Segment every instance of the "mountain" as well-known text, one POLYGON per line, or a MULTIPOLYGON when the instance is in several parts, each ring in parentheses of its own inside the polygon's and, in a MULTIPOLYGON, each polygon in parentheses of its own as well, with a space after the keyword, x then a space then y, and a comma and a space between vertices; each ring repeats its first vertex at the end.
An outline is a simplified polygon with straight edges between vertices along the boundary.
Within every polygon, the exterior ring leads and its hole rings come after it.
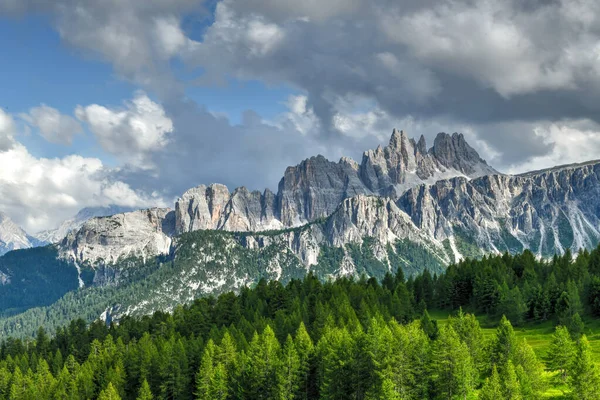
POLYGON ((502 175, 486 164, 459 134, 439 134, 428 151, 423 136, 417 142, 394 129, 388 146, 365 152, 360 165, 346 158, 334 164, 321 156, 314 157, 286 170, 276 194, 268 190, 249 192, 244 186, 231 192, 223 185, 198 186, 186 192, 176 202, 174 211, 157 209, 117 215, 107 219, 94 219, 83 225, 80 231, 71 233, 59 246, 61 256, 83 265, 113 264, 120 259, 135 256, 143 258, 171 254, 180 235, 199 230, 220 230, 234 232, 270 232, 268 240, 256 242, 247 238, 245 246, 266 246, 276 238, 288 244, 289 250, 308 268, 316 263, 323 247, 341 248, 371 237, 373 250, 380 261, 388 260, 387 246, 401 240, 411 242, 428 250, 438 267, 468 256, 481 256, 487 253, 516 252, 528 248, 540 256, 595 246, 600 239, 598 163, 564 166, 517 176, 502 175), (301 235, 294 228, 302 228, 301 235))
POLYGON ((108 205, 110 206, 88 207, 82 209, 72 218, 63 222, 58 228, 50 230, 41 231, 36 234, 36 238, 42 242, 49 243, 56 243, 62 240, 69 232, 78 230, 85 222, 91 218, 109 216, 126 212, 133 211, 133 208, 114 205, 108 205))
POLYGON ((168 218, 163 225, 175 224, 166 228, 153 219, 140 218, 140 211, 109 218, 100 223, 96 218, 83 225, 81 230, 67 236, 60 246, 62 255, 81 264, 110 263, 133 254, 143 257, 169 253, 167 244, 171 236, 199 230, 220 230, 236 232, 274 231, 303 226, 319 219, 344 215, 345 219, 328 226, 313 237, 298 239, 295 251, 305 265, 315 264, 321 245, 342 246, 368 236, 378 235, 382 247, 397 239, 408 239, 432 247, 445 263, 454 260, 445 249, 448 245, 423 235, 407 215, 394 203, 401 194, 417 185, 447 177, 475 178, 484 174, 500 174, 482 159, 466 142, 462 134, 437 134, 433 147, 428 150, 423 135, 417 143, 402 131, 394 130, 387 146, 364 152, 361 165, 348 158, 342 158, 338 163, 330 162, 322 156, 313 157, 286 169, 276 194, 269 190, 249 192, 244 186, 230 192, 226 186, 217 184, 198 186, 187 191, 176 202, 173 216, 168 210, 153 210, 168 218), (384 204, 389 221, 381 221, 378 204, 384 204), (365 211, 359 215, 357 209, 365 211), (124 228, 123 221, 129 221, 124 228), (124 229, 130 229, 129 234, 124 229))
POLYGON ((275 194, 268 189, 263 192, 249 191, 244 187, 238 188, 231 192, 224 185, 199 186, 188 191, 177 201, 175 208, 177 216, 176 232, 180 234, 200 229, 214 229, 234 231, 257 231, 279 229, 301 225, 330 215, 344 199, 360 195, 372 195, 396 198, 412 187, 425 183, 433 183, 440 179, 460 176, 471 178, 498 173, 483 160, 466 142, 462 134, 438 134, 431 149, 427 150, 423 135, 417 143, 402 131, 394 130, 388 146, 364 152, 361 165, 345 157, 335 164, 321 155, 305 160, 296 166, 287 168, 275 194))
POLYGON ((16 224, 4 213, 0 212, 0 256, 12 250, 29 248, 37 246, 41 244, 39 240, 29 235, 20 227, 16 224))
MULTIPOLYGON (((53 322, 76 316, 113 320, 128 314, 141 315, 158 309, 167 310, 201 296, 218 294, 252 284, 262 278, 286 281, 312 272, 323 279, 364 274, 379 278, 401 267, 408 276, 427 269, 439 273, 449 264, 466 257, 480 257, 488 253, 519 252, 526 248, 543 257, 596 246, 600 240, 600 161, 569 165, 513 176, 499 173, 480 158, 460 134, 439 134, 429 150, 423 138, 416 141, 395 130, 387 146, 365 152, 361 164, 345 157, 336 163, 319 156, 305 160, 296 166, 287 168, 276 193, 251 191, 243 187, 230 191, 223 185, 198 186, 187 191, 176 201, 174 209, 148 209, 89 219, 52 247, 58 263, 46 262, 65 276, 63 265, 71 265, 63 297, 52 305, 36 300, 41 309, 27 313, 53 322), (72 291, 74 276, 80 289, 72 291)), ((20 260, 29 254, 27 250, 8 264, 0 263, 0 295, 19 293, 13 286, 18 277, 11 265, 24 265, 20 260)), ((19 303, 15 296, 9 306, 19 310, 35 306, 33 301, 19 303)), ((6 324, 22 327, 17 315, 6 324)), ((39 279, 26 286, 29 291, 41 284, 39 279)), ((31 273, 45 279, 44 268, 31 273)), ((47 277, 49 283, 58 275, 47 277)))

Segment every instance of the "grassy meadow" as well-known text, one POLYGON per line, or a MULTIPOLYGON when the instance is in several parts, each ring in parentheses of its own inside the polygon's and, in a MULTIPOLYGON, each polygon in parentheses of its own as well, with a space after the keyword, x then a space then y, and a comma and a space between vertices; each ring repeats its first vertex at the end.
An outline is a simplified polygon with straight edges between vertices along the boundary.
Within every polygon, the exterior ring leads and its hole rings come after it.
MULTIPOLYGON (((547 321, 542 323, 529 323, 513 328, 517 337, 526 339, 528 343, 534 350, 539 360, 545 365, 547 352, 555 329, 555 322, 551 321, 547 321)), ((600 319, 592 319, 588 318, 584 320, 585 324, 585 328, 584 332, 588 339, 592 348, 594 361, 600 364, 600 319)), ((565 399, 569 398, 567 388, 554 385, 551 378, 555 373, 547 371, 548 383, 548 388, 544 394, 544 399, 565 399)), ((497 321, 488 319, 487 317, 478 317, 479 322, 486 337, 492 337, 496 332, 497 321)), ((437 320, 440 327, 446 323, 449 315, 447 311, 433 311, 429 313, 432 318, 437 320)))

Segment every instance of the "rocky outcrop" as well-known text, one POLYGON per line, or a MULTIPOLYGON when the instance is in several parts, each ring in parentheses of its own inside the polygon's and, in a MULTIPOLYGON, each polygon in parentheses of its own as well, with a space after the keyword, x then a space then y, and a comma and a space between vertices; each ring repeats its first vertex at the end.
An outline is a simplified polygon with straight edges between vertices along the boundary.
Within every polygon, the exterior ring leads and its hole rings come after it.
POLYGON ((259 248, 279 240, 307 267, 317 264, 321 246, 342 247, 350 243, 359 243, 366 237, 374 240, 376 258, 386 260, 386 246, 398 240, 405 240, 425 247, 440 260, 447 262, 491 252, 518 251, 528 248, 543 256, 583 247, 595 247, 600 239, 600 163, 567 166, 516 176, 501 175, 485 163, 460 134, 439 134, 429 151, 423 137, 416 141, 395 130, 387 146, 365 152, 362 164, 344 157, 336 164, 320 156, 313 157, 287 169, 279 185, 278 193, 250 191, 243 187, 230 192, 224 185, 199 186, 189 190, 176 202, 175 211, 159 210, 122 214, 90 221, 60 244, 63 252, 79 262, 110 263, 127 256, 148 256, 168 253, 171 236, 199 230, 220 230, 236 232, 254 232, 258 235, 246 235, 244 246, 259 248))
POLYGON ((276 196, 268 189, 262 194, 258 191, 250 192, 244 187, 237 189, 231 194, 225 185, 213 184, 209 186, 202 185, 186 191, 177 201, 175 206, 176 226, 177 234, 199 230, 257 231, 279 229, 284 225, 277 219, 276 196))
POLYGON ((175 232, 175 216, 173 211, 169 209, 153 208, 155 209, 141 210, 104 217, 90 219, 76 232, 71 232, 59 245, 59 254, 62 258, 71 260, 80 265, 108 265, 129 257, 146 259, 162 254, 169 254, 172 237, 175 232))
POLYGON ((322 156, 317 156, 306 160, 294 167, 288 167, 279 185, 278 195, 279 213, 283 226, 297 226, 316 219, 330 215, 339 205, 341 201, 346 198, 371 192, 358 177, 358 168, 355 162, 347 158, 343 158, 339 163, 330 162, 322 156))
POLYGON ((111 216, 112 215, 133 211, 133 208, 114 205, 108 205, 110 206, 88 207, 82 209, 72 218, 63 222, 59 227, 55 229, 42 231, 35 234, 36 238, 45 243, 57 243, 66 237, 69 232, 78 230, 88 220, 95 217, 111 216))

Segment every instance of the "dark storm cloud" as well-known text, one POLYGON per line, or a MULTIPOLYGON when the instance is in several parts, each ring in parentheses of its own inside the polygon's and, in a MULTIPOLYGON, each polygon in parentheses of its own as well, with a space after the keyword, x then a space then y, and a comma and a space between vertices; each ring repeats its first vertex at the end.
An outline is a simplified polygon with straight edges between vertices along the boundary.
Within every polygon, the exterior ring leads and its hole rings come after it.
POLYGON ((332 2, 269 2, 224 0, 217 8, 216 22, 189 57, 205 70, 204 81, 215 80, 223 71, 244 78, 254 78, 274 82, 288 82, 308 93, 310 103, 326 128, 331 129, 331 120, 336 115, 335 100, 346 95, 373 98, 382 109, 399 118, 409 115, 419 119, 443 118, 474 125, 479 136, 500 152, 507 154, 506 164, 551 151, 553 146, 538 139, 532 129, 534 123, 571 119, 591 119, 600 122, 599 83, 599 25, 600 5, 591 1, 543 1, 531 2, 509 1, 436 1, 420 2, 356 1, 348 3, 332 2), (501 132, 498 128, 509 124, 513 132, 501 132), (323 15, 318 14, 319 4, 328 11, 323 15), (514 140, 497 139, 499 134, 514 140), (515 153, 514 146, 524 150, 515 153))

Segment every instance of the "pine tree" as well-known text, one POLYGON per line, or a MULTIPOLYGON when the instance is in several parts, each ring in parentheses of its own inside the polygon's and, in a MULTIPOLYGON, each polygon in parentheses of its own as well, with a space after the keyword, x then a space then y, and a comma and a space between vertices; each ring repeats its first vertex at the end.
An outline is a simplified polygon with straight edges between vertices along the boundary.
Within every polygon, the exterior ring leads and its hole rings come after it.
POLYGON ((503 385, 504 399, 509 400, 521 400, 522 398, 521 389, 513 363, 509 360, 507 365, 502 374, 501 379, 503 385))
POLYGON ((314 383, 313 369, 314 346, 303 322, 301 322, 294 340, 299 359, 299 385, 297 394, 297 398, 301 400, 307 400, 313 391, 311 390, 314 383))
POLYGON ((121 400, 121 398, 118 392, 112 384, 113 383, 109 383, 106 389, 101 392, 98 398, 98 400, 121 400))
POLYGON ((397 391, 393 382, 389 379, 384 379, 382 383, 381 394, 380 400, 402 400, 402 398, 398 392, 397 391))
POLYGON ((321 360, 319 382, 320 380, 320 395, 323 400, 338 400, 352 398, 354 393, 352 362, 355 349, 355 344, 351 335, 346 328, 336 328, 326 327, 322 337, 317 344, 319 356, 321 360))
POLYGON ((591 350, 587 338, 584 334, 577 345, 576 355, 570 372, 572 389, 572 395, 574 399, 585 400, 600 399, 600 371, 598 367, 591 359, 591 350))
POLYGON ((505 316, 503 316, 496 331, 496 335, 492 344, 491 353, 491 360, 493 364, 503 368, 514 355, 517 344, 517 342, 515 334, 511 324, 505 316))
POLYGON ((44 328, 40 327, 38 330, 36 340, 36 348, 37 354, 45 358, 48 356, 50 341, 48 336, 44 328))
POLYGON ((146 379, 144 379, 140 388, 138 394, 137 400, 153 400, 153 396, 149 385, 146 379))
POLYGON ((59 374, 63 367, 63 358, 62 354, 59 349, 57 349, 52 360, 51 366, 52 368, 52 372, 55 376, 59 374))
POLYGON ((564 384, 567 382, 568 374, 575 352, 575 348, 567 328, 558 325, 554 333, 548 350, 547 363, 548 368, 552 371, 558 371, 557 377, 560 383, 564 384))
POLYGON ((10 384, 12 376, 11 372, 4 366, 3 366, 1 367, 0 368, 0 397, 1 399, 5 399, 8 397, 10 389, 10 384))
POLYGON ((208 399, 212 390, 212 382, 214 374, 214 362, 216 348, 211 338, 209 340, 204 350, 199 370, 196 376, 196 399, 208 399))
POLYGON ((271 327, 267 325, 262 334, 255 334, 249 346, 248 353, 248 363, 249 367, 247 370, 244 384, 246 391, 246 397, 254 399, 270 399, 279 397, 279 386, 277 380, 277 372, 280 367, 279 352, 280 354, 280 346, 271 327))
POLYGON ((41 394, 40 399, 49 395, 51 391, 55 384, 55 379, 51 373, 48 365, 45 359, 40 359, 36 368, 35 379, 35 386, 37 391, 41 394))
POLYGON ((25 378, 22 373, 20 368, 17 366, 13 372, 12 381, 8 399, 11 400, 20 400, 26 398, 27 386, 25 378))
POLYGON ((438 340, 436 341, 433 359, 434 379, 435 385, 441 398, 451 399, 457 396, 461 398, 466 398, 474 389, 477 372, 466 344, 460 341, 459 337, 452 327, 446 326, 440 332, 438 340))
POLYGON ((502 399, 504 395, 502 389, 499 376, 498 371, 495 364, 492 369, 492 373, 490 377, 486 378, 483 386, 479 394, 479 400, 495 400, 502 399))
POLYGON ((300 359, 296 350, 292 337, 289 334, 284 345, 281 357, 281 367, 278 373, 278 379, 281 385, 281 400, 290 400, 294 399, 300 385, 300 359))

